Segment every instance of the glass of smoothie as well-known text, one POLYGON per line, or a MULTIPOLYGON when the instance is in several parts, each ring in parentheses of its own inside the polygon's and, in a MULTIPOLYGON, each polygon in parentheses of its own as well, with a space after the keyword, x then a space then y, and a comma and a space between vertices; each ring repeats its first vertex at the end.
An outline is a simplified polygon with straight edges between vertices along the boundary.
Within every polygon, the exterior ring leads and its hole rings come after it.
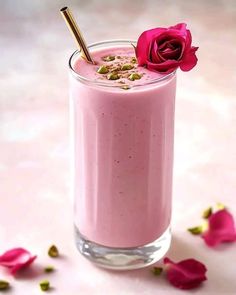
POLYGON ((115 40, 96 43, 89 46, 90 52, 96 64, 90 64, 81 57, 80 51, 75 51, 69 60, 70 78, 70 98, 73 151, 72 169, 73 174, 74 214, 76 241, 79 252, 88 259, 99 266, 112 269, 123 270, 140 268, 151 264, 162 258, 169 248, 171 240, 170 224, 171 214, 174 126, 174 110, 176 86, 176 71, 166 75, 150 71, 144 67, 139 67, 135 58, 134 41, 115 40))

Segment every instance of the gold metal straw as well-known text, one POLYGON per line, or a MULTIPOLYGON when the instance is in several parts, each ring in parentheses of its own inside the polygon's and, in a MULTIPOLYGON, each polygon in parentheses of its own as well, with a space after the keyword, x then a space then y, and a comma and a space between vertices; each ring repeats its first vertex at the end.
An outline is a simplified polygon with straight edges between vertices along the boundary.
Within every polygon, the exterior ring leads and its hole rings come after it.
POLYGON ((74 18, 68 7, 63 7, 60 11, 63 16, 66 23, 76 41, 79 46, 80 50, 81 48, 82 57, 84 57, 88 63, 90 63, 95 64, 89 52, 84 39, 74 18))

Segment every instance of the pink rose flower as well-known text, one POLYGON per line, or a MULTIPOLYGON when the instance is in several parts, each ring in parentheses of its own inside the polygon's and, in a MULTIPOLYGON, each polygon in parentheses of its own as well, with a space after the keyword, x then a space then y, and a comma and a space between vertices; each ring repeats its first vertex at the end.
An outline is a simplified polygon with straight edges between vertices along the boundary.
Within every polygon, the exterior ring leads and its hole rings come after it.
POLYGON ((167 265, 166 274, 168 281, 175 287, 181 289, 192 289, 198 287, 203 281, 207 280, 206 275, 205 275, 207 270, 204 264, 194 259, 188 259, 175 263, 168 258, 166 258, 168 257, 164 258, 164 264, 166 264, 167 265))
POLYGON ((18 270, 28 267, 29 265, 33 263, 37 256, 33 256, 30 252, 22 248, 15 248, 5 252, 4 254, 0 256, 0 265, 6 267, 10 269, 11 274, 15 275, 18 270))
POLYGON ((195 53, 199 47, 191 47, 192 39, 190 31, 186 29, 186 23, 181 23, 174 26, 167 28, 157 28, 146 31, 142 33, 138 39, 136 50, 136 55, 138 62, 139 66, 146 66, 150 70, 162 73, 167 74, 175 70, 179 67, 183 71, 188 71, 192 69, 197 63, 197 58, 195 53))
POLYGON ((202 237, 207 245, 211 247, 213 247, 221 243, 226 242, 235 242, 236 240, 236 230, 233 217, 230 212, 226 209, 224 209, 216 212, 211 215, 208 220, 208 230, 202 234, 202 237))

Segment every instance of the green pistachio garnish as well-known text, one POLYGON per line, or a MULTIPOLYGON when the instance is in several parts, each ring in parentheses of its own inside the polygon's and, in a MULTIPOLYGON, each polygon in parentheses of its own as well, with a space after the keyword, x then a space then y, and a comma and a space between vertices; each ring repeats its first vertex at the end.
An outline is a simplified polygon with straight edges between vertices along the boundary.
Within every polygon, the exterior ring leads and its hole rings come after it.
POLYGON ((115 60, 115 56, 106 56, 102 58, 102 60, 107 62, 115 60))
POLYGON ((99 74, 105 74, 109 72, 108 68, 105 66, 103 65, 99 67, 97 71, 99 74))
POLYGON ((161 267, 153 267, 152 269, 152 273, 156 276, 158 276, 163 272, 163 268, 161 267))
POLYGON ((133 73, 127 78, 132 81, 141 79, 141 75, 137 73, 133 73))
POLYGON ((115 80, 119 79, 119 75, 116 73, 111 73, 107 75, 107 79, 110 80, 115 80))
POLYGON ((5 290, 9 289, 10 285, 8 281, 2 280, 0 280, 0 290, 5 290))
POLYGON ((48 255, 53 258, 54 258, 59 256, 59 252, 56 246, 54 245, 53 245, 49 248, 48 253, 48 255))
POLYGON ((49 290, 50 286, 50 282, 48 280, 44 280, 40 282, 39 285, 42 291, 46 291, 49 290))
POLYGON ((132 57, 131 62, 132 63, 137 63, 137 59, 134 57, 132 57))
POLYGON ((127 70, 131 70, 134 66, 130 64, 123 64, 121 67, 122 72, 123 71, 127 70))
POLYGON ((203 231, 203 230, 202 226, 195 226, 197 227, 188 228, 188 230, 191 234, 196 235, 200 235, 203 231))
POLYGON ((212 214, 212 210, 213 212, 212 207, 209 207, 203 211, 202 216, 204 219, 208 219, 212 214))
POLYGON ((222 210, 226 208, 227 207, 223 204, 219 202, 219 203, 216 204, 216 206, 218 210, 222 210))
POLYGON ((54 267, 52 266, 48 266, 44 268, 44 271, 47 273, 53 272, 54 271, 54 267))

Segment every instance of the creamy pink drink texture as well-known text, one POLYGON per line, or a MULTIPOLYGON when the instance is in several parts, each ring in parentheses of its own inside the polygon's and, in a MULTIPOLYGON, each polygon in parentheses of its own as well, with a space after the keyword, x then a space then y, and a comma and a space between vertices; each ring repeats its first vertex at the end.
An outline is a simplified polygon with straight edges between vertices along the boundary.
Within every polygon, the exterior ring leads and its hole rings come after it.
POLYGON ((135 56, 132 47, 115 47, 91 51, 97 65, 88 64, 81 57, 75 61, 74 69, 79 75, 94 82, 82 82, 71 76, 71 95, 74 120, 74 139, 75 173, 74 177, 75 219, 75 224, 81 235, 93 242, 110 247, 135 247, 147 244, 156 240, 165 232, 170 224, 171 212, 172 177, 174 125, 174 108, 176 79, 174 74, 160 82, 149 83, 164 76, 141 67, 137 67, 127 72, 126 77, 114 81, 106 79, 107 75, 96 73, 100 65, 114 65, 125 63, 135 56), (138 72, 142 76, 140 80, 130 81, 127 77, 131 72, 138 72), (115 61, 105 62, 101 59, 106 55, 118 56, 115 61), (123 84, 132 87, 127 90, 122 89, 123 84), (102 82, 109 86, 95 85, 96 82, 102 82))

